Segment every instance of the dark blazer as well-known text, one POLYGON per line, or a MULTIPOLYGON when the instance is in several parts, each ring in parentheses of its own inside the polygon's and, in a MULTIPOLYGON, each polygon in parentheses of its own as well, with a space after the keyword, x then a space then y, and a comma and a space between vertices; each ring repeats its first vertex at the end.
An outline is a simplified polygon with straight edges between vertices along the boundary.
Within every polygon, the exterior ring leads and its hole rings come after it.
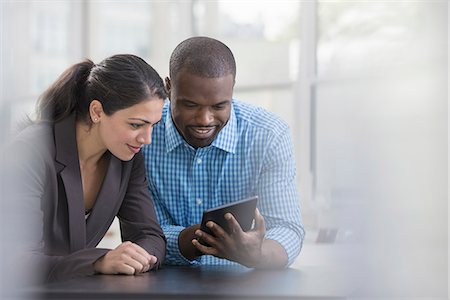
POLYGON ((87 220, 85 216, 81 178, 75 132, 75 118, 73 115, 54 125, 46 124, 37 124, 27 127, 16 137, 6 153, 16 159, 9 159, 7 187, 9 193, 8 198, 15 204, 10 207, 12 212, 20 212, 24 220, 21 248, 26 250, 34 262, 39 261, 40 272, 47 281, 94 274, 93 263, 110 250, 95 248, 107 231, 115 216, 119 217, 122 240, 136 243, 158 258, 157 268, 162 264, 165 254, 166 241, 158 222, 148 190, 143 157, 139 152, 131 161, 123 162, 108 152, 109 158, 109 166, 94 206, 87 220))

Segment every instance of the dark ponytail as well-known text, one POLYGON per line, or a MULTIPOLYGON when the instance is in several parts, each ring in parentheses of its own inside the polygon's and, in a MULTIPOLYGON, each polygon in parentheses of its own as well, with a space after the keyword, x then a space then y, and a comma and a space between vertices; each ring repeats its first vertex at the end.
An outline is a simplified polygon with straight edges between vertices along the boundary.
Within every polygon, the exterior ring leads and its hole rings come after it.
POLYGON ((57 122, 76 112, 76 118, 90 123, 89 106, 92 100, 101 101, 105 114, 110 115, 119 110, 124 109, 151 98, 165 99, 167 95, 162 79, 156 71, 142 59, 134 55, 123 54, 110 57, 95 65, 91 60, 86 60, 70 67, 46 90, 40 98, 37 105, 37 121, 44 121, 57 122))
POLYGON ((37 103, 37 121, 46 121, 57 122, 69 116, 79 106, 83 106, 78 102, 85 100, 85 85, 91 71, 95 64, 90 60, 86 60, 70 67, 62 73, 56 81, 42 94, 37 103))

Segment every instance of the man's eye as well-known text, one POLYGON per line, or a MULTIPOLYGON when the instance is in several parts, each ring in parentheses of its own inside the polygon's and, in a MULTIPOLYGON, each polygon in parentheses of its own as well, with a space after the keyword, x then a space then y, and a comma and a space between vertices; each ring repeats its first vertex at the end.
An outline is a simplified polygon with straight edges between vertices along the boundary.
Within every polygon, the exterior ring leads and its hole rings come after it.
POLYGON ((189 108, 193 108, 196 107, 196 104, 192 103, 185 103, 185 106, 189 108))

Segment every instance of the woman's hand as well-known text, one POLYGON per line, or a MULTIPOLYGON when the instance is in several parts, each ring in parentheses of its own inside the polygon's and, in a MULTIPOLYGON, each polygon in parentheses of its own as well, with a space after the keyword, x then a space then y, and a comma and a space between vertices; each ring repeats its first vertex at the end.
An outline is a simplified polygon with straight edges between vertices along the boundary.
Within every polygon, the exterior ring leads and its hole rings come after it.
POLYGON ((151 255, 144 249, 138 245, 129 241, 124 242, 114 249, 110 251, 100 258, 94 263, 94 267, 95 271, 104 274, 126 274, 131 275, 143 273, 149 270, 156 264, 157 260, 156 256, 151 255))

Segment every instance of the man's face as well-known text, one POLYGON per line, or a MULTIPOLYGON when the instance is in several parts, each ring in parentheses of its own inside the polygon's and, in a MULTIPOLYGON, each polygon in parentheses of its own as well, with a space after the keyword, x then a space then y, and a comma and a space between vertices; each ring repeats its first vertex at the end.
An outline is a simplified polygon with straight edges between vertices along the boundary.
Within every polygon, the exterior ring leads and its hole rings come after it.
POLYGON ((230 118, 231 104, 234 82, 234 78, 232 74, 217 78, 204 78, 182 71, 171 81, 166 77, 166 85, 169 92, 171 103, 171 113, 174 124, 187 143, 196 148, 208 146, 213 142, 219 132, 226 124, 230 118))

